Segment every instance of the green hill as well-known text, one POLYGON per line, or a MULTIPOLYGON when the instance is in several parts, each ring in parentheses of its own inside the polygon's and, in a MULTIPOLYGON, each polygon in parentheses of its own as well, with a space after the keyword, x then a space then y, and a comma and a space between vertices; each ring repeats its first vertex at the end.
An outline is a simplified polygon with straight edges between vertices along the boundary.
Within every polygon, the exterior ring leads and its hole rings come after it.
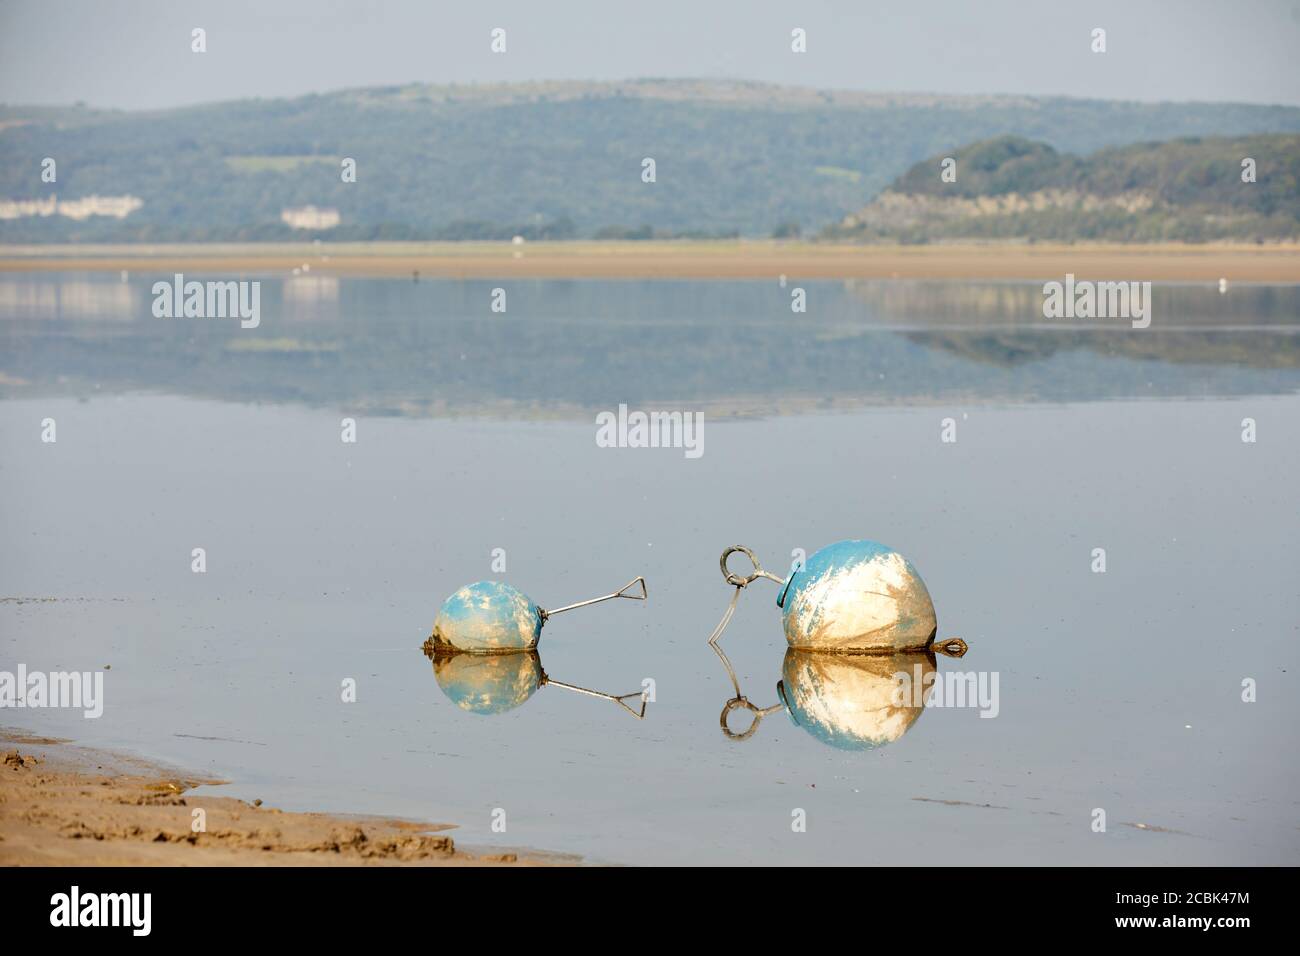
POLYGON ((0 241, 276 240, 293 238, 388 239, 692 235, 813 234, 864 203, 917 161, 965 143, 1009 133, 1049 143, 1054 150, 1084 152, 1156 138, 1300 132, 1300 108, 1224 104, 1149 104, 1015 97, 963 97, 832 92, 725 81, 645 80, 620 83, 557 82, 493 86, 410 86, 364 89, 287 99, 242 101, 150 112, 0 107, 0 241), (337 226, 297 231, 281 219, 283 211, 308 206, 338 212, 337 226), (92 197, 135 197, 141 204, 116 217, 86 213, 68 201, 92 197), (42 183, 39 170, 44 157, 57 159, 58 183, 42 183), (343 158, 357 160, 356 183, 343 183, 340 174, 343 158), (643 157, 656 159, 656 183, 641 178, 643 157))
POLYGON ((1300 237, 1300 135, 1262 135, 1232 138, 1194 138, 1105 149, 1084 157, 1059 152, 1046 143, 1006 136, 979 142, 950 154, 955 161, 956 180, 946 182, 941 174, 945 157, 939 154, 912 167, 864 208, 825 232, 829 237, 920 242, 948 239, 1096 240, 1144 241, 1271 240, 1300 237), (1254 159, 1254 182, 1243 181, 1243 160, 1254 159))

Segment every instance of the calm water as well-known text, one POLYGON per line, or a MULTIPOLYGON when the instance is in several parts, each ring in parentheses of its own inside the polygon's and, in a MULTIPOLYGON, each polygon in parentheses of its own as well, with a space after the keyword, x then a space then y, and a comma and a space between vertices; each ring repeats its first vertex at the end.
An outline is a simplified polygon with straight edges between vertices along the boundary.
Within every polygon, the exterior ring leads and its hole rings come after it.
MULTIPOLYGON (((108 670, 102 719, 56 710, 0 711, 0 722, 145 754, 236 781, 221 791, 287 808, 387 813, 460 824, 464 843, 538 847, 610 862, 1047 863, 1300 863, 1300 771, 1296 770, 1300 400, 1300 289, 1157 287, 1151 330, 1103 320, 1066 326, 1041 319, 1041 284, 808 283, 809 314, 791 315, 788 290, 775 283, 511 282, 506 316, 487 310, 493 283, 294 279, 263 282, 262 327, 150 317, 150 277, 71 275, 0 278, 0 670, 108 670), (972 650, 937 669, 998 673, 999 715, 932 707, 894 744, 859 752, 831 749, 778 711, 743 742, 724 738, 717 720, 733 684, 706 639, 732 596, 716 566, 725 545, 748 544, 771 569, 842 537, 875 537, 903 551, 926 577, 943 637, 962 636, 972 650), (610 702, 545 685, 517 709, 491 717, 464 712, 442 691, 420 647, 441 601, 462 583, 501 576, 550 608, 613 590, 640 573, 648 578, 649 602, 615 601, 554 618, 542 633, 541 662, 549 678, 620 695, 653 678, 657 697, 640 723, 610 702), (597 448, 593 416, 623 401, 635 408, 703 410, 705 450, 597 448), (340 442, 340 417, 357 418, 357 444, 340 442), (207 574, 190 573, 192 548, 206 548, 207 574), (42 419, 57 420, 57 444, 40 442, 42 419), (940 442, 941 419, 955 420, 957 443, 940 442), (344 678, 357 680, 357 702, 339 700, 344 678), (1258 701, 1242 703, 1242 679, 1256 681, 1258 701), (1090 829, 1096 807, 1107 810, 1107 833, 1090 829), (1240 441, 1246 417, 1257 421, 1258 441, 1240 441), (1106 548, 1107 573, 1090 570, 1096 548, 1106 548), (507 832, 492 832, 493 809, 505 809, 507 832), (806 812, 807 832, 792 832, 793 810, 806 812), (499 547, 509 570, 491 571, 499 547)), ((776 704, 785 646, 773 583, 751 586, 723 640, 743 691, 758 706, 776 704)))

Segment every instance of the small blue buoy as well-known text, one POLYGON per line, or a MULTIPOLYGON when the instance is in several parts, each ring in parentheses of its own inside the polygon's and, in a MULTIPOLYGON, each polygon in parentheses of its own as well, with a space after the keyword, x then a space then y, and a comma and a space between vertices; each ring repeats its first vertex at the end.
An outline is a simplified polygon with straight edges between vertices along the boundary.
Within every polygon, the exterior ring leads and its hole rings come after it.
POLYGON ((517 588, 498 581, 480 581, 460 588, 444 601, 435 619, 430 640, 436 645, 471 653, 486 654, 512 653, 534 649, 538 644, 542 627, 550 617, 566 611, 617 598, 646 600, 647 594, 644 578, 638 576, 617 592, 548 611, 543 609, 517 588), (639 585, 640 593, 628 593, 639 585))
POLYGON ((493 581, 480 581, 460 588, 445 600, 436 617, 433 629, 433 642, 446 644, 463 651, 489 654, 533 649, 537 646, 544 621, 543 610, 521 591, 506 583, 493 581))

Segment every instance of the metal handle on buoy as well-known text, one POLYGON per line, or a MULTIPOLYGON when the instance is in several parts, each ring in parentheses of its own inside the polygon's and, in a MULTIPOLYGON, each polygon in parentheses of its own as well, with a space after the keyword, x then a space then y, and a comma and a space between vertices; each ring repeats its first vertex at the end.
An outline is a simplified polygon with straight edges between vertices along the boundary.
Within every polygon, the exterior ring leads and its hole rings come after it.
MULTIPOLYGON (((735 587, 731 602, 718 625, 708 639, 708 643, 718 650, 717 643, 733 615, 742 590, 759 578, 766 578, 780 584, 785 584, 784 580, 764 570, 752 550, 744 546, 730 546, 723 551, 720 558, 720 568, 727 583, 735 587), (728 569, 727 560, 732 554, 738 552, 746 555, 753 564, 754 572, 744 578, 728 569)), ((723 719, 725 729, 725 711, 723 719)))
POLYGON ((575 603, 552 610, 539 609, 543 621, 556 614, 613 599, 620 598, 635 600, 647 600, 648 594, 644 577, 638 576, 622 588, 610 594, 575 603), (640 595, 625 593, 638 584, 640 585, 640 595))
POLYGON ((944 641, 935 643, 931 645, 932 649, 937 653, 950 657, 959 658, 965 655, 969 648, 968 644, 962 638, 951 638, 944 641))
POLYGON ((759 561, 752 550, 743 546, 730 546, 723 551, 720 560, 720 566, 724 577, 728 584, 741 588, 745 587, 760 578, 766 578, 782 585, 785 580, 763 569, 759 561), (744 578, 728 570, 727 561, 730 555, 737 552, 742 553, 749 558, 754 568, 754 572, 744 578))

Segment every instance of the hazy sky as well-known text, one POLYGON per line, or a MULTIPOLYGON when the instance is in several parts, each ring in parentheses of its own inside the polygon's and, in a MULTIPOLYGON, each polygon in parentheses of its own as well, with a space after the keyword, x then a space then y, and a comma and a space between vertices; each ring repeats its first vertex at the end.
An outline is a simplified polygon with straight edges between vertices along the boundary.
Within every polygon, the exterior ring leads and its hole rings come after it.
POLYGON ((1219 100, 1300 105, 1300 0, 727 0, 124 0, 0 0, 0 102, 139 108, 243 98, 285 96, 350 87, 411 82, 476 82, 549 78, 734 77, 828 88, 963 93, 1010 93, 1149 100, 1219 100), (507 29, 507 54, 491 54, 488 34, 494 26, 507 29), (208 53, 190 53, 190 31, 196 25, 207 30, 208 53), (808 31, 808 53, 790 52, 790 30, 798 26, 808 31), (1107 29, 1107 53, 1090 52, 1090 32, 1097 26, 1107 29))

